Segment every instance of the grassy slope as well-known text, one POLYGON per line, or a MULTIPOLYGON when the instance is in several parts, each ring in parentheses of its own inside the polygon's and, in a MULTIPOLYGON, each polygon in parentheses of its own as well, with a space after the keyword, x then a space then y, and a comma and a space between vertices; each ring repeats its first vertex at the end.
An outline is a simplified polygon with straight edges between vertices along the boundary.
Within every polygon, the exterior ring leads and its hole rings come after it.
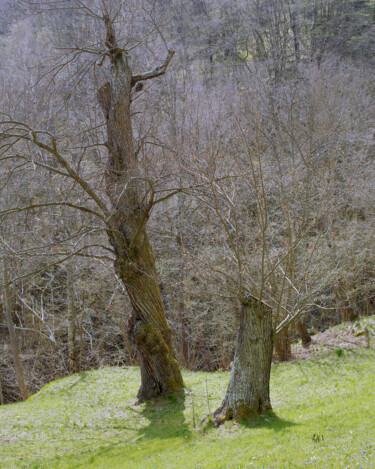
POLYGON ((13 467, 88 468, 180 468, 240 468, 245 467, 268 468, 308 467, 357 468, 375 468, 375 349, 361 348, 338 355, 334 353, 319 359, 278 365, 273 367, 271 387, 273 407, 276 415, 267 415, 247 425, 228 423, 218 429, 210 428, 203 429, 199 423, 208 412, 207 393, 211 410, 215 409, 223 396, 229 377, 229 373, 184 373, 185 382, 190 389, 184 402, 172 398, 139 406, 131 405, 140 381, 137 368, 120 369, 112 368, 83 373, 52 383, 24 403, 0 407, 0 467, 8 469, 13 467))

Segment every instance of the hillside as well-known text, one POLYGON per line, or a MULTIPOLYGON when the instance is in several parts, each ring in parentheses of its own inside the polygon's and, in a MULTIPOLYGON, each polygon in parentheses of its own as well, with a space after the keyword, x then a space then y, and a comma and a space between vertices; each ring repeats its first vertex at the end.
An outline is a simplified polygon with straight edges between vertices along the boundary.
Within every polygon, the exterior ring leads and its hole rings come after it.
MULTIPOLYGON (((371 468, 375 466, 374 386, 375 350, 370 336, 370 346, 351 349, 339 348, 334 352, 322 357, 273 366, 271 383, 272 401, 275 414, 264 416, 251 423, 243 424, 228 423, 218 429, 200 423, 205 416, 216 408, 224 394, 229 376, 227 372, 205 373, 184 372, 184 379, 188 388, 184 402, 171 396, 160 402, 134 406, 134 399, 139 383, 138 368, 108 368, 74 375, 52 383, 24 403, 3 406, 0 410, 0 467, 8 469, 17 467, 50 468, 87 468, 149 468, 182 467, 205 468, 243 468, 330 467, 371 468)), ((371 330, 373 319, 365 319, 356 328, 371 330)), ((329 332, 335 336, 336 327, 329 332)))

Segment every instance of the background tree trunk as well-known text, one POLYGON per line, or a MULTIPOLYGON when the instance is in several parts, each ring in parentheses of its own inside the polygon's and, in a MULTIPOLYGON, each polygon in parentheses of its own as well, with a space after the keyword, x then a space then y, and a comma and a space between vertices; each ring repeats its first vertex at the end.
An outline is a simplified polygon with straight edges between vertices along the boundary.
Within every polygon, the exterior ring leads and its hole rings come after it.
POLYGON ((290 325, 284 329, 276 336, 274 345, 275 347, 275 353, 277 357, 280 361, 286 361, 290 359, 291 355, 291 350, 290 329, 290 325))
POLYGON ((291 0, 289 6, 290 15, 291 27, 293 34, 294 51, 296 64, 300 62, 300 48, 299 27, 298 14, 296 10, 295 0, 291 0))
POLYGON ((2 267, 3 273, 4 295, 5 304, 4 313, 9 333, 10 339, 10 343, 12 351, 16 374, 17 383, 20 389, 23 401, 29 397, 29 392, 25 383, 23 371, 21 362, 19 354, 19 348, 18 341, 14 326, 12 319, 12 308, 11 295, 9 286, 8 273, 8 268, 6 256, 4 253, 3 259, 3 263, 2 267))
MULTIPOLYGON (((179 326, 179 341, 180 351, 183 367, 189 367, 189 357, 188 336, 189 332, 188 315, 186 310, 185 291, 186 291, 185 278, 187 270, 186 268, 185 251, 185 244, 182 230, 183 224, 183 212, 184 204, 182 196, 179 194, 177 197, 177 208, 178 208, 176 220, 177 220, 177 233, 176 238, 177 246, 179 271, 178 276, 178 281, 180 292, 178 307, 180 328, 179 326)), ((196 4, 205 6, 205 4, 199 0, 196 4)))
POLYGON ((337 299, 340 305, 340 309, 343 321, 345 322, 350 321, 354 321, 359 319, 359 313, 356 307, 350 300, 347 293, 348 287, 347 283, 340 278, 337 283, 334 287, 334 292, 337 299))
POLYGON ((303 316, 297 319, 296 324, 296 328, 300 337, 302 341, 303 346, 307 347, 307 346, 311 344, 312 340, 312 339, 307 329, 306 324, 306 315, 303 316))
POLYGON ((239 329, 232 371, 226 395, 219 409, 214 414, 215 425, 219 425, 228 419, 243 420, 266 411, 272 410, 269 392, 270 375, 273 347, 272 309, 267 305, 253 297, 248 297, 242 304, 239 329))
POLYGON ((0 405, 4 405, 4 399, 2 387, 2 378, 0 374, 0 405))

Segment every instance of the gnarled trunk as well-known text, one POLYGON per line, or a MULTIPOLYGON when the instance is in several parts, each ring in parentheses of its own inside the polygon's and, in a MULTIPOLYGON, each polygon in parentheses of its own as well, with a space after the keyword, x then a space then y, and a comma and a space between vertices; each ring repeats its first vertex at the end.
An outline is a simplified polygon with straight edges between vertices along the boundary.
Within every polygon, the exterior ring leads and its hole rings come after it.
POLYGON ((266 411, 272 410, 269 393, 270 375, 273 347, 272 308, 253 297, 248 297, 242 304, 237 342, 231 375, 226 395, 219 409, 214 414, 215 425, 219 425, 225 421, 231 419, 239 421, 255 416, 266 411))
POLYGON ((134 267, 124 266, 120 276, 123 281, 130 298, 133 307, 133 311, 128 323, 128 335, 138 352, 141 371, 141 387, 138 393, 139 400, 149 399, 161 395, 179 392, 183 386, 182 377, 175 356, 172 345, 170 333, 161 296, 152 249, 145 234, 143 236, 142 249, 137 258, 133 258, 134 267))
MULTIPOLYGON (((153 204, 152 198, 148 200, 137 156, 134 150, 131 116, 131 87, 141 76, 133 77, 129 57, 125 51, 117 47, 112 21, 106 17, 108 55, 111 61, 110 80, 98 91, 98 98, 106 120, 108 140, 106 144, 109 154, 106 174, 107 194, 111 202, 111 217, 107 220, 109 239, 116 256, 115 268, 129 295, 133 309, 128 326, 128 335, 138 352, 141 370, 141 387, 138 394, 139 400, 149 399, 161 395, 180 391, 183 387, 182 377, 175 356, 161 296, 153 252, 148 239, 145 227, 153 204)), ((146 74, 147 79, 153 74, 146 74)))

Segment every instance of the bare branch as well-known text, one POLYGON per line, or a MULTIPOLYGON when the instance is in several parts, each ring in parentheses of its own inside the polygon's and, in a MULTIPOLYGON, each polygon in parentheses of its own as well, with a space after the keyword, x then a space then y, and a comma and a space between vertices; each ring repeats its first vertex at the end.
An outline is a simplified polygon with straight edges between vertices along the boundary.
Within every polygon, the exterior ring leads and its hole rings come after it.
POLYGON ((155 78, 156 77, 160 76, 165 74, 169 64, 170 63, 173 56, 174 56, 175 52, 174 50, 169 50, 166 59, 162 65, 158 67, 151 71, 146 72, 138 75, 134 75, 132 78, 131 84, 132 88, 137 82, 155 78))
POLYGON ((46 322, 44 320, 42 316, 24 300, 20 294, 14 289, 16 295, 20 302, 41 321, 44 326, 48 332, 49 336, 50 337, 48 337, 51 342, 56 342, 54 336, 53 332, 46 322))
POLYGON ((105 218, 97 212, 94 211, 85 207, 66 202, 50 202, 52 203, 33 204, 28 206, 22 207, 14 207, 4 211, 0 211, 0 215, 6 215, 15 213, 19 213, 24 211, 54 206, 64 206, 72 208, 83 211, 89 213, 98 217, 105 222, 105 218))
POLYGON ((109 218, 110 213, 106 205, 93 190, 88 183, 79 176, 73 169, 66 160, 57 149, 56 141, 53 137, 52 142, 52 147, 49 146, 39 141, 35 132, 32 132, 32 139, 26 137, 26 140, 30 140, 37 146, 47 151, 56 157, 59 162, 66 170, 70 177, 74 179, 82 188, 95 202, 103 212, 106 218, 109 218))

